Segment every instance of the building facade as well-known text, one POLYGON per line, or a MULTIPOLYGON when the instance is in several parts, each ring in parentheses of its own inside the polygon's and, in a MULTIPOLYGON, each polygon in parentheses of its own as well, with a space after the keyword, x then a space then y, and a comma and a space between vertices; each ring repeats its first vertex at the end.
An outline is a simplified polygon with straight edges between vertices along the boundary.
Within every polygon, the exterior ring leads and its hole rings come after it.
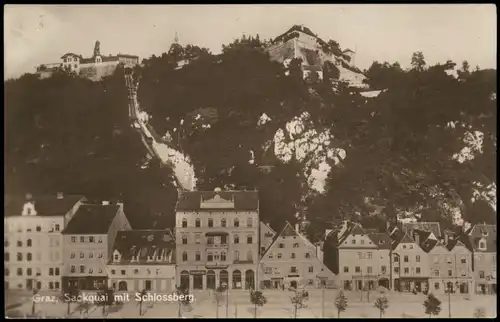
POLYGON ((274 239, 271 245, 262 256, 259 272, 259 277, 261 287, 270 289, 307 288, 316 288, 334 286, 335 282, 335 276, 317 257, 316 247, 298 232, 298 226, 294 229, 291 224, 287 222, 280 234, 274 239))
POLYGON ((247 289, 255 287, 259 260, 259 210, 258 195, 256 191, 222 191, 216 188, 215 191, 205 191, 185 192, 181 194, 176 206, 176 259, 177 265, 176 278, 178 286, 192 290, 214 289, 220 286, 227 286, 232 289, 247 289))
POLYGON ((106 265, 112 249, 117 233, 121 230, 131 230, 130 225, 123 211, 123 204, 109 204, 103 201, 103 204, 82 204, 63 232, 63 255, 64 263, 62 283, 63 289, 76 288, 80 290, 96 290, 107 284, 108 276, 106 269, 106 265))
POLYGON ((170 292, 175 291, 175 240, 171 231, 168 229, 164 230, 141 230, 119 231, 115 239, 112 254, 107 266, 108 280, 108 286, 118 292, 141 292, 142 290, 158 292, 170 292))
POLYGON ((44 64, 37 67, 37 74, 42 78, 50 77, 52 73, 58 70, 73 72, 81 76, 92 80, 97 81, 106 76, 113 74, 119 64, 129 67, 139 64, 139 57, 134 55, 120 54, 114 56, 110 55, 102 55, 100 51, 100 42, 96 41, 92 57, 84 58, 81 55, 73 53, 66 53, 61 58, 62 61, 58 63, 44 64))
POLYGON ((7 198, 4 207, 4 289, 17 289, 60 290, 63 264, 63 243, 62 232, 84 200, 83 196, 65 196, 59 194, 55 196, 40 196, 34 197, 29 195, 25 198, 15 197, 7 198))
POLYGON ((497 290, 497 278, 496 274, 497 270, 497 249, 496 240, 497 234, 495 225, 477 224, 468 231, 465 238, 461 239, 471 252, 473 256, 472 261, 474 284, 474 292, 477 294, 496 294, 497 290))
POLYGON ((268 224, 261 222, 260 223, 260 232, 259 230, 260 238, 260 254, 262 255, 271 245, 276 235, 276 233, 268 224))
POLYGON ((414 240, 407 231, 402 239, 393 243, 391 254, 391 260, 392 274, 394 289, 403 292, 423 292, 429 289, 429 273, 428 258, 427 254, 415 240, 414 240))

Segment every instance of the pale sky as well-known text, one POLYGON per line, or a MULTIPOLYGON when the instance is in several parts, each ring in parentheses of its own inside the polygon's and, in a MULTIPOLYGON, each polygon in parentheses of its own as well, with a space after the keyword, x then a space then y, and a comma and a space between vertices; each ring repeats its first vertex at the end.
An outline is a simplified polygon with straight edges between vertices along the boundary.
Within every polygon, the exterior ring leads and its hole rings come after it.
POLYGON ((496 68, 496 7, 491 4, 484 4, 342 5, 253 5, 39 5, 4 5, 4 26, 5 78, 16 77, 25 72, 34 72, 36 64, 60 62, 60 57, 68 51, 91 57, 96 39, 100 41, 102 54, 125 53, 139 55, 140 59, 168 51, 177 31, 180 45, 193 44, 209 48, 214 53, 219 53, 223 44, 227 44, 244 33, 267 39, 276 37, 295 24, 306 26, 326 41, 330 39, 338 41, 341 47, 356 50, 355 64, 362 69, 369 67, 374 60, 391 62, 398 61, 404 67, 409 67, 410 59, 413 52, 422 50, 428 63, 432 64, 450 59, 458 63, 467 60, 472 67, 496 68))

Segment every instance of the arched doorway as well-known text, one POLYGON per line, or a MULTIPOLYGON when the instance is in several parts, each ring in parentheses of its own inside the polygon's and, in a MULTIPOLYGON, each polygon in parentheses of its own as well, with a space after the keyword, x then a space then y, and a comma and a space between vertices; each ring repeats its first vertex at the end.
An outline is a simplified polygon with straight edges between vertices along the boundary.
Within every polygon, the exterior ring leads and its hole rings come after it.
POLYGON ((127 291, 127 283, 124 281, 120 281, 118 287, 119 287, 119 291, 127 291))
POLYGON ((189 283, 190 275, 188 271, 182 271, 180 274, 180 288, 183 289, 189 289, 189 283))
POLYGON ((232 280, 233 278, 233 289, 241 289, 242 287, 242 277, 241 272, 242 271, 237 270, 233 271, 232 280))
POLYGON ((460 293, 462 294, 464 294, 468 293, 468 287, 467 283, 461 283, 459 289, 460 287, 460 293))
POLYGON ((292 287, 290 288, 297 289, 297 281, 291 281, 290 285, 292 287))
POLYGON ((209 270, 207 273, 207 288, 210 289, 215 289, 216 287, 216 276, 214 271, 213 270, 209 270))
POLYGON ((220 277, 219 286, 224 287, 224 286, 229 287, 229 283, 228 285, 229 280, 229 276, 228 271, 224 270, 221 270, 220 275, 220 277))
POLYGON ((378 285, 387 289, 389 289, 389 280, 386 278, 381 278, 380 280, 379 278, 378 285))
POLYGON ((245 273, 245 289, 255 289, 255 275, 253 270, 247 270, 245 273))

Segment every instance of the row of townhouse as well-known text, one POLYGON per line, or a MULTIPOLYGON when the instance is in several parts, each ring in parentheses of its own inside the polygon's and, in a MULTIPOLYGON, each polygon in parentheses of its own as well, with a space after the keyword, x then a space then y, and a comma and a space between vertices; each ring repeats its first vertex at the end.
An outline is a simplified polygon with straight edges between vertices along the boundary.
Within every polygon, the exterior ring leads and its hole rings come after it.
POLYGON ((364 228, 359 224, 345 221, 338 229, 327 231, 323 247, 325 265, 335 273, 342 288, 349 290, 359 290, 374 289, 380 286, 404 292, 430 292, 439 293, 448 290, 458 293, 496 293, 496 227, 492 225, 477 225, 458 234, 448 232, 442 233, 438 223, 419 223, 389 224, 385 232, 377 232, 364 228))

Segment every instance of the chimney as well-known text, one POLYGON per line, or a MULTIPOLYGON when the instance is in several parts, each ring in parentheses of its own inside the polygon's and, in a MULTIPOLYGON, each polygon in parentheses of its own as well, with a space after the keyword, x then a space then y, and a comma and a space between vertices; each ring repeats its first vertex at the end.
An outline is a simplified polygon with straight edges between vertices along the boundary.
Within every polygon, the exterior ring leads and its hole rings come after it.
POLYGON ((64 198, 64 194, 61 192, 57 192, 57 199, 63 199, 64 198))
POLYGON ((102 201, 102 205, 108 205, 111 203, 108 201, 102 201))
POLYGON ((420 246, 420 236, 419 234, 415 232, 414 235, 415 240, 418 246, 419 244, 420 246))

